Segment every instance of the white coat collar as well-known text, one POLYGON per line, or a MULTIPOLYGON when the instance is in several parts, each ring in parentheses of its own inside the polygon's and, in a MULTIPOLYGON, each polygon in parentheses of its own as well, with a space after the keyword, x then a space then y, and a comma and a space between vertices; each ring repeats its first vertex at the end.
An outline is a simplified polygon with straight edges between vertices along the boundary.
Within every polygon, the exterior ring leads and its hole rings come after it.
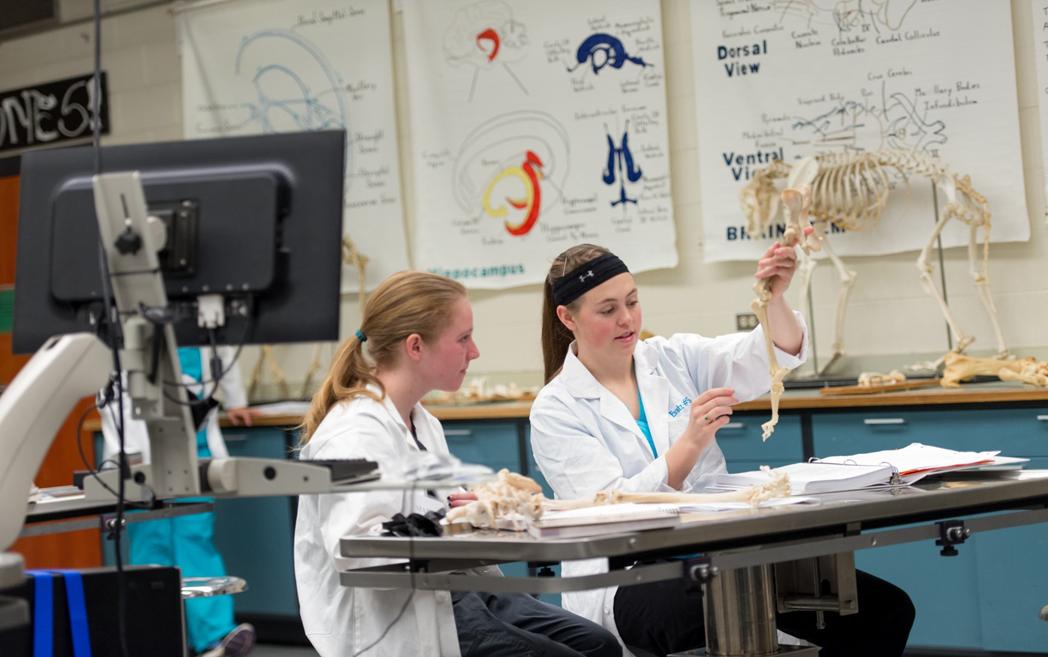
POLYGON ((580 361, 575 352, 576 342, 572 341, 569 346, 559 375, 568 391, 573 397, 587 399, 595 399, 600 397, 603 388, 584 364, 580 361))
MULTIPOLYGON (((575 352, 576 342, 572 341, 569 346, 559 375, 569 393, 576 398, 593 399, 600 398, 603 388, 589 370, 580 360, 575 352)), ((639 383, 641 376, 659 376, 658 371, 658 351, 643 341, 638 341, 633 354, 639 383)))
MULTIPOLYGON (((374 384, 367 384, 366 389, 380 398, 382 405, 396 425, 400 428, 409 448, 417 451, 418 448, 411 434, 411 429, 404 423, 403 419, 390 396, 383 391, 380 387, 374 384)), ((416 403, 412 410, 411 414, 415 427, 417 437, 427 449, 432 450, 434 446, 429 438, 429 425, 428 412, 422 407, 421 403, 416 403)))
MULTIPOLYGON (((643 342, 638 342, 634 351, 634 363, 638 386, 652 438, 660 455, 669 449, 668 422, 667 415, 669 386, 668 381, 657 368, 658 355, 656 350, 643 342)), ((642 444, 646 453, 651 451, 635 417, 633 418, 625 404, 606 388, 600 384, 575 353, 575 344, 574 340, 569 346, 560 375, 569 394, 578 399, 599 399, 600 415, 634 434, 642 444)))

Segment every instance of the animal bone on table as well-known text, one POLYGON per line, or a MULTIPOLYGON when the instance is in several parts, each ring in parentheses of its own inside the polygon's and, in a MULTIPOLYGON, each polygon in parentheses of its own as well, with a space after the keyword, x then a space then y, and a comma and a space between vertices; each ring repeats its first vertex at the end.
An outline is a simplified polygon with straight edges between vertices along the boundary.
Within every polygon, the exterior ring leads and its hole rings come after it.
POLYGON ((896 369, 886 374, 878 372, 864 372, 860 373, 857 379, 857 385, 861 387, 867 387, 895 385, 902 383, 906 381, 906 376, 900 371, 896 369))
MULTIPOLYGON (((810 225, 807 219, 811 196, 809 183, 815 176, 819 166, 814 158, 806 158, 796 164, 791 172, 787 187, 781 195, 786 217, 786 227, 781 243, 791 247, 800 246, 805 253, 820 249, 820 238, 813 232, 806 236, 804 229, 810 225)), ((779 418, 778 409, 780 399, 784 391, 783 379, 789 370, 778 365, 767 313, 767 306, 771 298, 770 289, 771 279, 761 279, 754 284, 753 289, 757 296, 751 304, 751 308, 756 316, 763 332, 769 365, 770 383, 771 418, 762 425, 762 439, 766 441, 772 434, 779 418)))
MULTIPOLYGON (((819 168, 812 180, 811 221, 818 235, 827 236, 831 225, 849 232, 866 229, 875 224, 886 206, 893 187, 892 172, 905 180, 914 175, 930 180, 946 202, 929 237, 916 262, 922 287, 937 303, 954 336, 955 352, 961 353, 974 339, 960 329, 934 282, 930 254, 946 224, 955 218, 969 228, 968 257, 970 275, 989 318, 996 338, 999 358, 1005 358, 1008 354, 989 286, 988 274, 989 240, 991 217, 986 198, 973 188, 970 177, 953 173, 939 160, 925 153, 905 150, 883 150, 866 152, 829 153, 815 156, 819 168), (978 242, 982 230, 982 245, 978 242)), ((747 216, 747 231, 752 235, 762 234, 774 221, 777 211, 775 180, 790 177, 796 165, 778 159, 754 174, 741 193, 743 209, 747 216)), ((830 239, 824 245, 828 257, 837 271, 841 286, 838 294, 832 364, 844 354, 843 333, 847 301, 856 276, 833 251, 830 239)), ((806 314, 807 294, 817 261, 801 255, 802 314, 806 314)))
POLYGON ((545 511, 560 511, 623 503, 658 503, 697 504, 727 502, 746 502, 755 507, 765 500, 789 496, 791 492, 788 474, 774 471, 763 465, 762 470, 771 472, 770 482, 740 490, 721 493, 701 494, 658 492, 599 491, 591 498, 568 500, 549 500, 542 495, 540 486, 528 477, 501 469, 494 481, 486 482, 472 488, 478 499, 469 504, 451 509, 446 516, 446 523, 467 523, 478 528, 493 528, 499 526, 499 520, 508 521, 508 526, 520 529, 514 522, 523 520, 534 521, 540 519, 545 511))
POLYGON ((1048 361, 1037 361, 1033 356, 1016 359, 975 358, 949 351, 944 358, 944 369, 941 381, 942 387, 959 387, 961 381, 980 375, 998 376, 1002 381, 1013 381, 1041 387, 1048 387, 1048 361))
POLYGON ((466 522, 475 527, 495 527, 497 520, 507 518, 536 520, 542 515, 544 497, 540 485, 529 477, 501 469, 497 474, 496 479, 471 487, 471 491, 477 495, 477 500, 463 506, 452 508, 446 516, 447 523, 466 522))

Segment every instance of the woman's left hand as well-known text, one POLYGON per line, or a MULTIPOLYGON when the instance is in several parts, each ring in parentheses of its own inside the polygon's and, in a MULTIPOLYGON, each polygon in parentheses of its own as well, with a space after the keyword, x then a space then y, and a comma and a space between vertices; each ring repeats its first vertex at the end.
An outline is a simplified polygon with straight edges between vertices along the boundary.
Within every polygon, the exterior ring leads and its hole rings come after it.
POLYGON ((225 414, 232 424, 239 426, 252 426, 256 411, 248 407, 233 408, 225 409, 225 414))
POLYGON ((796 248, 776 242, 766 250, 758 262, 755 278, 759 280, 769 279, 769 291, 772 298, 781 298, 782 294, 787 290, 797 267, 797 257, 796 248))

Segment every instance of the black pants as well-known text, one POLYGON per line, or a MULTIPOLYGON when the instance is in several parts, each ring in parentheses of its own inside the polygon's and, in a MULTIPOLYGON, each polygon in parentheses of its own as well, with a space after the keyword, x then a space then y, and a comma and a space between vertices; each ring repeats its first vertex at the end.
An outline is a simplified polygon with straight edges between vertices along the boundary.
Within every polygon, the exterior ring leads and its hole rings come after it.
POLYGON ((454 614, 462 657, 542 657, 622 657, 621 647, 613 634, 599 625, 558 607, 544 603, 526 594, 501 594, 466 592, 452 592, 454 614))
MULTIPOLYGON (((777 625, 782 631, 822 647, 819 657, 898 657, 903 653, 915 615, 913 604, 903 590, 890 583, 862 571, 856 571, 859 613, 845 616, 834 613, 824 613, 826 628, 817 630, 815 611, 790 612, 777 615, 777 625)), ((699 584, 682 580, 668 580, 619 588, 614 599, 614 615, 619 633, 627 646, 635 646, 659 655, 705 646, 702 593, 699 584)))

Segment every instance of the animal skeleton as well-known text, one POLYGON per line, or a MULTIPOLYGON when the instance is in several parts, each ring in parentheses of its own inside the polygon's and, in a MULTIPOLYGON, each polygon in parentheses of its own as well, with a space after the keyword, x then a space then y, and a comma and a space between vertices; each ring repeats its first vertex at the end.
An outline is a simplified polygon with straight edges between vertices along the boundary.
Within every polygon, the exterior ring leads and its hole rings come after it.
POLYGON ((654 492, 599 491, 591 498, 571 500, 549 500, 542 495, 540 486, 528 477, 501 469, 494 481, 483 483, 473 488, 478 499, 470 504, 451 509, 445 518, 447 523, 466 523, 479 528, 503 527, 521 529, 520 521, 537 521, 545 511, 561 511, 621 503, 699 504, 721 502, 746 502, 755 507, 765 500, 789 496, 791 492, 788 474, 781 472, 772 472, 768 466, 761 466, 762 470, 770 473, 770 482, 726 493, 700 494, 654 492))
MULTIPOLYGON (((886 206, 892 187, 890 173, 894 171, 902 177, 917 176, 929 179, 945 196, 946 204, 926 244, 919 254, 916 263, 923 289, 936 300, 954 338, 954 351, 961 354, 974 339, 961 330, 934 283, 929 255, 946 224, 955 218, 969 227, 968 253, 970 273, 984 307, 990 318, 998 345, 998 356, 1004 358, 1008 354, 989 287, 988 276, 989 239, 991 216, 986 199, 973 188, 969 177, 952 173, 940 160, 923 153, 899 150, 884 150, 872 152, 823 154, 814 158, 818 166, 810 180, 803 178, 797 181, 812 186, 811 220, 817 234, 825 237, 831 224, 849 231, 863 230, 877 220, 886 206), (982 229, 982 244, 980 249, 978 234, 982 229)), ((741 194, 742 205, 747 217, 747 230, 754 235, 760 234, 768 228, 777 211, 775 180, 793 175, 794 166, 780 160, 756 172, 741 194)), ((843 329, 847 301, 856 276, 854 271, 848 270, 827 241, 825 245, 827 255, 837 270, 841 286, 838 292, 833 361, 844 354, 843 329)), ((807 305, 807 293, 816 261, 804 255, 800 265, 803 304, 807 305)))
POLYGON ((940 382, 943 387, 959 387, 961 381, 980 375, 996 375, 1003 381, 1013 381, 1041 387, 1048 387, 1048 361, 1038 361, 1033 357, 1014 359, 975 358, 964 355, 951 352, 944 356, 944 371, 940 382))
MULTIPOLYGON (((813 159, 802 160, 790 175, 787 185, 781 196, 785 211, 787 226, 781 243, 793 247, 799 246, 805 254, 820 248, 821 238, 813 231, 806 235, 804 230, 808 225, 808 211, 811 198, 810 189, 805 183, 814 177, 818 166, 813 159)), ((778 409, 780 399, 784 391, 783 379, 789 370, 778 365, 768 319, 767 306, 771 299, 770 285, 772 279, 761 279, 754 284, 753 289, 757 296, 750 305, 762 328, 769 362, 770 383, 771 418, 762 425, 762 439, 766 441, 772 434, 779 418, 778 409)), ((766 197, 760 200, 774 206, 774 201, 766 197)))

